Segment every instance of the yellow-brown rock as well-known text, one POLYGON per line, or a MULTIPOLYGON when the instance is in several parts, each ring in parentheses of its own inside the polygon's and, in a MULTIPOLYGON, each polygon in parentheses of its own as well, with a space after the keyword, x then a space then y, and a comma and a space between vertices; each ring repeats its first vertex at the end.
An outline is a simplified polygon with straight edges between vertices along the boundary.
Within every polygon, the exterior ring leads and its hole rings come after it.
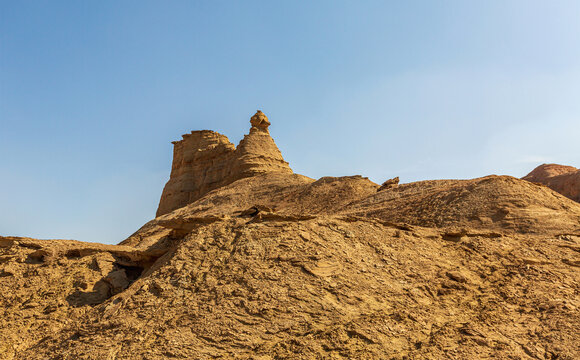
POLYGON ((543 184, 555 191, 575 201, 580 202, 580 170, 574 167, 555 164, 541 164, 522 179, 543 184))
POLYGON ((162 215, 184 206, 198 199, 209 191, 231 183, 242 178, 270 172, 293 173, 271 137, 268 130, 270 123, 265 114, 259 110, 250 120, 252 126, 249 134, 245 136, 237 148, 224 135, 208 130, 196 131, 183 135, 183 140, 173 142, 174 148, 173 163, 170 178, 164 188, 156 215, 162 215))
POLYGON ((101 245, 69 240, 42 240, 0 236, 0 359, 22 360, 59 359, 129 359, 545 359, 580 359, 580 204, 542 185, 507 176, 489 176, 468 180, 431 180, 397 185, 394 178, 383 188, 362 176, 324 177, 316 180, 291 172, 269 135, 267 118, 260 112, 253 117, 251 131, 236 148, 224 136, 211 131, 196 131, 176 143, 173 169, 162 200, 164 214, 150 221, 118 245, 101 245))
POLYGON ((252 116, 250 122, 252 126, 252 129, 257 129, 268 132, 268 129, 269 125, 271 124, 268 119, 266 115, 260 110, 258 110, 255 115, 252 116))

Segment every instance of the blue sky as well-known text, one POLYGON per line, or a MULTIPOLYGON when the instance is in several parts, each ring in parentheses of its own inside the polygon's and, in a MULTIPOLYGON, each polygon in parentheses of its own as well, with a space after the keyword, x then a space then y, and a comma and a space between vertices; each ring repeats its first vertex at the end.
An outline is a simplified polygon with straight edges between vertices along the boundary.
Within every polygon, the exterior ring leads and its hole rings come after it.
POLYGON ((316 1, 310 2, 230 1, 0 1, 0 234, 118 243, 154 216, 163 185, 169 177, 173 141, 189 130, 210 129, 224 133, 236 144, 249 129, 249 117, 259 108, 272 120, 271 133, 294 171, 311 177, 362 174, 377 182, 399 175, 402 182, 446 178, 472 178, 495 173, 521 177, 541 163, 552 162, 580 166, 580 1, 316 1))

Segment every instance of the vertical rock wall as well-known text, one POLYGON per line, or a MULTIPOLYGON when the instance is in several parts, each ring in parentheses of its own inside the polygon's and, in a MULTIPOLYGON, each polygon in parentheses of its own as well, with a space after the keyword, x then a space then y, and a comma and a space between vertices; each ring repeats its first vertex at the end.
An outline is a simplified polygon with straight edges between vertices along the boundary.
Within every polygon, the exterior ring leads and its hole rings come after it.
POLYGON ((174 151, 172 168, 170 178, 164 188, 156 215, 159 216, 184 206, 198 199, 211 190, 227 185, 239 179, 269 172, 293 173, 267 130, 270 123, 267 117, 259 110, 251 119, 252 126, 249 134, 245 136, 237 148, 224 135, 208 130, 196 131, 183 135, 183 140, 174 142, 174 151))

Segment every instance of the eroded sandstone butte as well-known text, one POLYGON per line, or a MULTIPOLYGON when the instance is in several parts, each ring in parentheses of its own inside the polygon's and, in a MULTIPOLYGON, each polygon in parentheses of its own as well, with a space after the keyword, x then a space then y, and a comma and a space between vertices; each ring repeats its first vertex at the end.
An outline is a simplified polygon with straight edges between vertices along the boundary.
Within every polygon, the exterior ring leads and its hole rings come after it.
POLYGON ((541 164, 522 179, 543 184, 549 187, 555 191, 575 201, 580 202, 580 170, 574 167, 555 164, 541 164))
POLYGON ((175 201, 119 245, 94 244, 77 241, 0 237, 0 359, 262 359, 549 359, 567 360, 580 359, 580 204, 543 185, 507 176, 490 176, 467 180, 435 180, 401 184, 392 179, 383 188, 363 176, 325 177, 316 180, 291 172, 268 134, 268 118, 259 113, 252 119, 252 131, 236 148, 222 135, 207 131, 195 132, 176 144, 173 172, 161 202, 175 201))
POLYGON ((231 183, 242 178, 270 172, 293 173, 277 147, 268 130, 270 123, 265 114, 258 110, 255 115, 251 117, 251 128, 249 134, 244 137, 236 148, 226 136, 210 130, 194 131, 184 135, 182 140, 173 142, 174 146, 173 163, 170 178, 164 188, 156 215, 162 215, 184 206, 198 199, 209 191, 231 183))

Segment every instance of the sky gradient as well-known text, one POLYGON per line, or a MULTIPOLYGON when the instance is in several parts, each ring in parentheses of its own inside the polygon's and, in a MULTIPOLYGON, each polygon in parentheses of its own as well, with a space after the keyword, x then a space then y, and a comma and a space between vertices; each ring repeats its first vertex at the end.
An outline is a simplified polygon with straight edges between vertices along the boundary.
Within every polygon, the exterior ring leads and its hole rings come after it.
POLYGON ((553 162, 580 167, 580 2, 576 1, 317 1, 311 2, 197 1, 0 1, 0 235, 61 238, 110 243, 120 242, 154 216, 163 186, 170 174, 173 141, 192 130, 209 129, 226 134, 235 145, 248 132, 250 115, 262 108, 272 123, 271 134, 294 171, 313 178, 361 174, 378 183, 398 175, 402 182, 448 178, 473 178, 497 173, 521 177, 541 163, 553 162))

